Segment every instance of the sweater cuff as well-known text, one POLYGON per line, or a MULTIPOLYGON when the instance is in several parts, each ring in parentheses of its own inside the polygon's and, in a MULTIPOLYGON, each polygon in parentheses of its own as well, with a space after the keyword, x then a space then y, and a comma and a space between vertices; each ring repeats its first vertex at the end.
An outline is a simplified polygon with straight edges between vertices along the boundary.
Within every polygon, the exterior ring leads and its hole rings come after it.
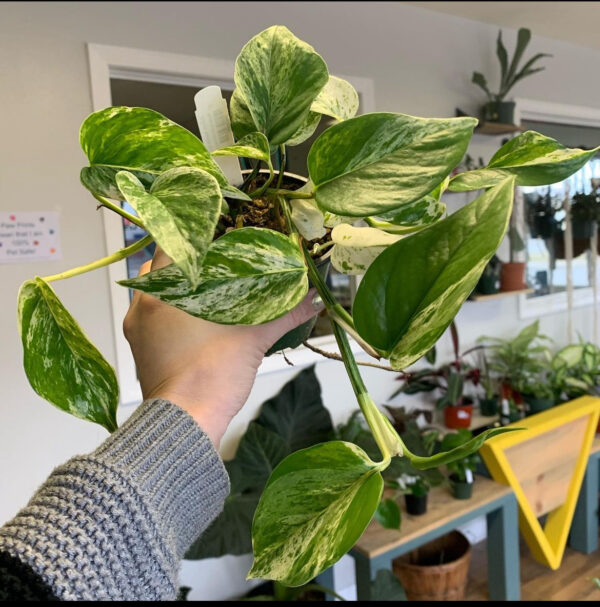
POLYGON ((148 505, 156 515, 156 523, 162 527, 168 542, 176 548, 178 559, 182 557, 192 543, 220 513, 229 491, 229 479, 223 463, 211 441, 189 414, 171 402, 160 399, 152 399, 143 402, 127 421, 106 440, 91 456, 104 462, 128 478, 145 494, 148 505))

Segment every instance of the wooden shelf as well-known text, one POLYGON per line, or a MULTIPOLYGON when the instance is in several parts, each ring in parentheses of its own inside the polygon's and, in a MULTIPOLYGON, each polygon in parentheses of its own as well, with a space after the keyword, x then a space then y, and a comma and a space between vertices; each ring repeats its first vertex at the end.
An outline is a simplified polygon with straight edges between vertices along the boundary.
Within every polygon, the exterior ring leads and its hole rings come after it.
POLYGON ((496 299, 502 297, 520 294, 526 294, 535 292, 533 288, 528 288, 526 289, 517 290, 509 291, 501 291, 497 293, 488 295, 479 295, 475 294, 470 297, 468 301, 484 301, 496 299))
MULTIPOLYGON (((492 426, 496 422, 500 420, 499 415, 489 416, 484 416, 480 414, 479 408, 474 408, 474 410, 471 419, 471 423, 468 429, 472 431, 488 426, 492 426)), ((456 432, 456 430, 447 428, 442 420, 438 421, 436 419, 432 424, 428 424, 428 427, 432 427, 440 431, 444 435, 448 433, 456 432)))
POLYGON ((523 128, 517 125, 494 122, 490 122, 480 121, 479 125, 474 129, 474 133, 486 135, 497 135, 510 134, 524 130, 523 128))

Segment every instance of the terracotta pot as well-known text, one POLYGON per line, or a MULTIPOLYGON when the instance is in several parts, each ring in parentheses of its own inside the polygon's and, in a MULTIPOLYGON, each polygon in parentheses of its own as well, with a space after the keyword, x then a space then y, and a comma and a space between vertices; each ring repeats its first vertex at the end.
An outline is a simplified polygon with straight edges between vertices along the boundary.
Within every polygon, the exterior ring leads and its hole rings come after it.
POLYGON ((462 600, 465 596, 468 572, 471 556, 470 544, 464 536, 456 530, 424 545, 408 554, 397 558, 392 561, 394 574, 400 579, 408 600, 432 601, 455 600, 462 600))
POLYGON ((444 408, 444 420, 446 427, 451 429, 464 428, 469 428, 471 423, 473 406, 472 404, 467 404, 469 405, 449 406, 444 408))
POLYGON ((526 285, 524 281, 525 267, 525 262, 514 262, 512 263, 505 263, 502 265, 500 281, 501 281, 501 291, 512 291, 525 289, 526 285))

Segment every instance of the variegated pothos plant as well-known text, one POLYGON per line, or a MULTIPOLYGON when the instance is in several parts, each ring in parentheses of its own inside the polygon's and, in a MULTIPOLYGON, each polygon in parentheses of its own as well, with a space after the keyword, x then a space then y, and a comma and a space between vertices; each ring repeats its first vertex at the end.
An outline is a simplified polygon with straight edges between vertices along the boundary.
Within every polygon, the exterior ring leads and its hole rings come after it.
POLYGON ((18 309, 26 372, 34 391, 61 409, 115 431, 118 388, 115 373, 47 284, 122 260, 154 241, 171 257, 173 264, 120 284, 148 293, 199 318, 222 324, 261 324, 289 312, 304 298, 311 280, 325 303, 346 368, 360 406, 381 451, 381 461, 372 461, 358 446, 337 440, 292 453, 272 471, 253 521, 254 564, 248 576, 273 579, 291 586, 303 584, 338 560, 358 540, 380 502, 383 485, 381 473, 394 457, 407 457, 416 468, 439 466, 477 450, 486 438, 503 429, 488 431, 455 450, 426 458, 410 453, 366 391, 346 337, 350 333, 372 356, 388 359, 395 370, 405 368, 426 353, 449 325, 504 237, 512 207, 514 185, 544 185, 565 179, 586 163, 597 150, 569 149, 537 132, 525 132, 502 146, 485 167, 448 178, 465 153, 477 120, 469 117, 437 119, 386 112, 357 115, 359 97, 350 83, 329 74, 321 55, 282 26, 273 26, 255 36, 242 49, 235 65, 235 89, 229 106, 236 144, 210 153, 196 136, 153 110, 134 107, 111 107, 91 114, 81 126, 80 142, 90 164, 81 170, 80 181, 104 207, 120 214, 147 231, 147 236, 129 247, 93 263, 50 277, 27 280, 19 294, 18 309), (272 163, 274 151, 301 143, 312 135, 324 114, 335 121, 313 142, 307 159, 307 184, 297 191, 288 190, 272 163), (363 275, 350 315, 334 298, 315 266, 315 260, 326 255, 340 272, 363 275), (229 184, 213 157, 225 154, 253 159, 254 171, 239 189, 229 184), (441 196, 446 191, 484 190, 478 198, 448 217, 441 196), (280 223, 279 229, 246 225, 243 212, 259 201, 280 223), (138 216, 129 215, 118 202, 126 199, 138 216), (261 181, 257 177, 260 166, 268 171, 261 181))

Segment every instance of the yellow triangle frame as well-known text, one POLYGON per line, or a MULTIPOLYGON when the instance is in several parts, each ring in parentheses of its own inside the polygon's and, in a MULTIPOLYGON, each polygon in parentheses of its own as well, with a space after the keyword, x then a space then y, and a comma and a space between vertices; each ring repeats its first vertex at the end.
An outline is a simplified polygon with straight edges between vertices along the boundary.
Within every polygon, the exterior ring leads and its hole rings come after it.
POLYGON ((484 460, 493 479, 504 484, 510 485, 516 496, 519 506, 519 528, 535 559, 554 570, 560 566, 567 541, 579 493, 584 476, 590 451, 597 427, 600 410, 600 398, 590 397, 582 397, 512 424, 508 427, 523 427, 527 429, 499 435, 487 441, 480 450, 480 454, 484 460), (519 470, 513 470, 506 453, 510 448, 557 429, 563 425, 580 420, 584 423, 587 416, 587 423, 568 487, 566 501, 548 513, 543 529, 532 506, 523 489, 519 475, 519 470))

